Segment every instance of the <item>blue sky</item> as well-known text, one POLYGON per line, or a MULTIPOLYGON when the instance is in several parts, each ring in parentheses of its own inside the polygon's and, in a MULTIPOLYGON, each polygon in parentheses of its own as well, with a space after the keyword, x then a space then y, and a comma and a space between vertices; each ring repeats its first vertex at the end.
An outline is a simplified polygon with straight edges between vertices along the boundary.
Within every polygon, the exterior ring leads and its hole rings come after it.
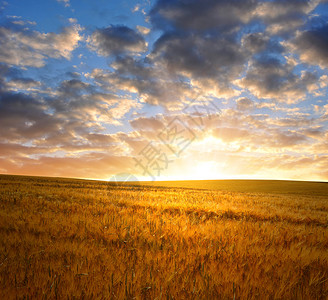
POLYGON ((132 174, 138 178, 155 180, 170 179, 268 178, 281 179, 328 180, 328 104, 327 97, 328 75, 328 3, 324 0, 261 1, 257 0, 216 1, 212 0, 198 1, 88 1, 60 0, 38 1, 13 1, 1 2, 0 16, 0 173, 108 179, 120 173, 132 174))

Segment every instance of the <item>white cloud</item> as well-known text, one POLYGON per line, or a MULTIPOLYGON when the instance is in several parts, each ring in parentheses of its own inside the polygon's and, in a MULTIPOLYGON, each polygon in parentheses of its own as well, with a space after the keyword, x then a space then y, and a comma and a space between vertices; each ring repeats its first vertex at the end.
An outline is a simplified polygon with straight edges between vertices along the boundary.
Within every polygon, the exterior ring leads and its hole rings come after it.
POLYGON ((66 6, 64 7, 70 7, 70 3, 69 0, 57 0, 57 2, 62 3, 66 6))
POLYGON ((136 27, 138 31, 142 34, 146 35, 149 34, 150 30, 149 28, 143 26, 137 25, 136 27))
POLYGON ((41 67, 45 65, 45 60, 48 58, 61 58, 70 59, 72 51, 78 46, 78 43, 82 38, 80 34, 81 28, 79 25, 74 25, 69 27, 64 28, 62 32, 57 34, 52 32, 48 33, 43 33, 36 31, 25 30, 23 31, 12 30, 4 27, 0 27, 0 61, 12 65, 23 67, 41 67))
POLYGON ((133 14, 134 13, 140 10, 140 4, 136 4, 134 8, 132 10, 133 14))
POLYGON ((73 18, 69 18, 68 21, 73 24, 76 23, 77 23, 77 19, 73 18))

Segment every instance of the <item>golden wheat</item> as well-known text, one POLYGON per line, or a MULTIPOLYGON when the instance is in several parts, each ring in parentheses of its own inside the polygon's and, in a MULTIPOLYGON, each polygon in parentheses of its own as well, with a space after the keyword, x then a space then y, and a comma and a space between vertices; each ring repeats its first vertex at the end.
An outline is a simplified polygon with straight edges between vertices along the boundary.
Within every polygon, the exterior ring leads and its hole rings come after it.
POLYGON ((327 299, 328 292, 328 199, 324 196, 245 193, 149 186, 130 184, 119 185, 90 181, 28 177, 0 176, 0 298, 8 298, 113 299, 327 299))

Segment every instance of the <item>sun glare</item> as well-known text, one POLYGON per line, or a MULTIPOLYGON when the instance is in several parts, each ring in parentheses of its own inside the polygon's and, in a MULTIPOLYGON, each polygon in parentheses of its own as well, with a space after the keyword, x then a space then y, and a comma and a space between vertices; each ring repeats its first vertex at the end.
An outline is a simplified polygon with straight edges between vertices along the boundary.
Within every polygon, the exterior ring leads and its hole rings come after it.
POLYGON ((194 177, 193 179, 203 180, 216 179, 220 179, 224 178, 224 174, 221 173, 220 170, 219 166, 217 164, 210 161, 206 162, 200 162, 196 165, 194 169, 195 169, 194 177))

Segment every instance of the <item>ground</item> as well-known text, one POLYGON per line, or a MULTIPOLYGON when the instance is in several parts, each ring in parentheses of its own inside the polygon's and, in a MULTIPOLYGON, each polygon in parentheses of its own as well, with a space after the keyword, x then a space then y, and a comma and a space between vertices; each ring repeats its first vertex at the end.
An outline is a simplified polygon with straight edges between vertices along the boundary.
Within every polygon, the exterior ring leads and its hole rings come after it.
POLYGON ((0 299, 24 298, 149 299, 327 299, 328 292, 328 183, 319 183, 272 181, 210 181, 146 183, 128 183, 120 184, 72 179, 15 176, 1 175, 0 180, 0 299))

